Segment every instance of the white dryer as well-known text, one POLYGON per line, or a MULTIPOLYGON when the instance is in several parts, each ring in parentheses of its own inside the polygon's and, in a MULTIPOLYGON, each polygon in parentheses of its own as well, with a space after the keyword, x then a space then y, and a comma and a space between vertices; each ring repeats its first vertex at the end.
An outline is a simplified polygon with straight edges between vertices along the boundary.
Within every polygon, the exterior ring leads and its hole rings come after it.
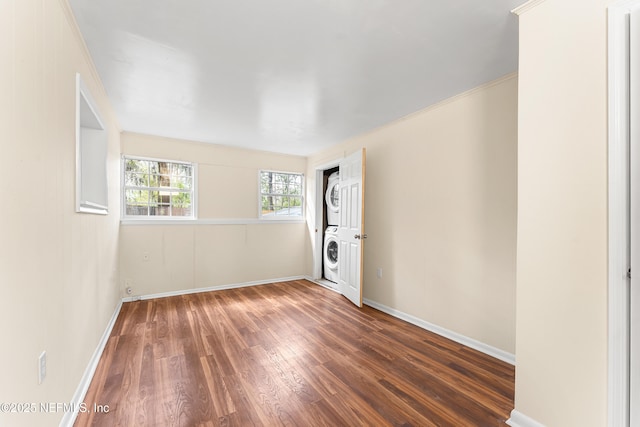
POLYGON ((328 181, 327 188, 325 196, 327 216, 327 225, 339 225, 339 172, 334 172, 328 177, 328 181))
POLYGON ((339 282, 338 281, 338 235, 338 226, 330 226, 325 229, 323 250, 324 272, 324 278, 335 283, 339 282))

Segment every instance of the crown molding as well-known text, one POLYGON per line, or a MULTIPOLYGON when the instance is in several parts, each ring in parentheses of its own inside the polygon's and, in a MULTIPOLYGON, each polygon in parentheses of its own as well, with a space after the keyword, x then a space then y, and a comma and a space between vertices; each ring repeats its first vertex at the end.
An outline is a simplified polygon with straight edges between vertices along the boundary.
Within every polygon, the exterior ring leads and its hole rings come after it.
POLYGON ((544 2, 546 0, 530 0, 519 6, 517 7, 510 11, 514 14, 518 16, 519 16, 538 6, 540 4, 544 2))

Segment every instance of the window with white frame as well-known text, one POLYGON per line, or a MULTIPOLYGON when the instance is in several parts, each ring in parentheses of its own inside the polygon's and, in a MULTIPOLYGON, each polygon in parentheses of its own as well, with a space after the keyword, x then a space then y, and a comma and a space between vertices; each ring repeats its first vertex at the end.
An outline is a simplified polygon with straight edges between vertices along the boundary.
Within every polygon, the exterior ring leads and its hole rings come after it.
POLYGON ((279 219, 292 218, 301 219, 303 216, 303 193, 304 189, 303 174, 297 173, 270 171, 262 170, 260 173, 260 203, 259 210, 261 219, 279 219))
POLYGON ((123 156, 123 216, 129 218, 153 218, 158 217, 195 218, 195 164, 184 162, 123 156))

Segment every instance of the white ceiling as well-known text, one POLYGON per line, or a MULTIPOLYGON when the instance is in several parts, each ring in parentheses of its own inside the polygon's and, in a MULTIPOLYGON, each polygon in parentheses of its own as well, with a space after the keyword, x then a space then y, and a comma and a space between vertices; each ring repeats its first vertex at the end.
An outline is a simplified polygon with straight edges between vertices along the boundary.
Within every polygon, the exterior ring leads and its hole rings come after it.
POLYGON ((300 155, 308 155, 516 70, 517 66, 517 18, 509 12, 525 0, 109 0, 70 0, 70 3, 123 130, 228 145, 300 155))

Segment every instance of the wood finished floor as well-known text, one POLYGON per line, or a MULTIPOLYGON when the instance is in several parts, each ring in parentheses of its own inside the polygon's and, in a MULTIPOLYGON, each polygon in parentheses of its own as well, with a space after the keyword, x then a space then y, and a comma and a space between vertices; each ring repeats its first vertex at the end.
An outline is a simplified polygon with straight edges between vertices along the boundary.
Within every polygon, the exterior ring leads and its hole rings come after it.
POLYGON ((513 406, 514 370, 512 366, 368 307, 359 310, 340 295, 307 281, 303 280, 127 303, 122 308, 84 401, 91 410, 94 403, 109 406, 109 413, 80 413, 75 426, 329 426, 503 426, 513 406))

